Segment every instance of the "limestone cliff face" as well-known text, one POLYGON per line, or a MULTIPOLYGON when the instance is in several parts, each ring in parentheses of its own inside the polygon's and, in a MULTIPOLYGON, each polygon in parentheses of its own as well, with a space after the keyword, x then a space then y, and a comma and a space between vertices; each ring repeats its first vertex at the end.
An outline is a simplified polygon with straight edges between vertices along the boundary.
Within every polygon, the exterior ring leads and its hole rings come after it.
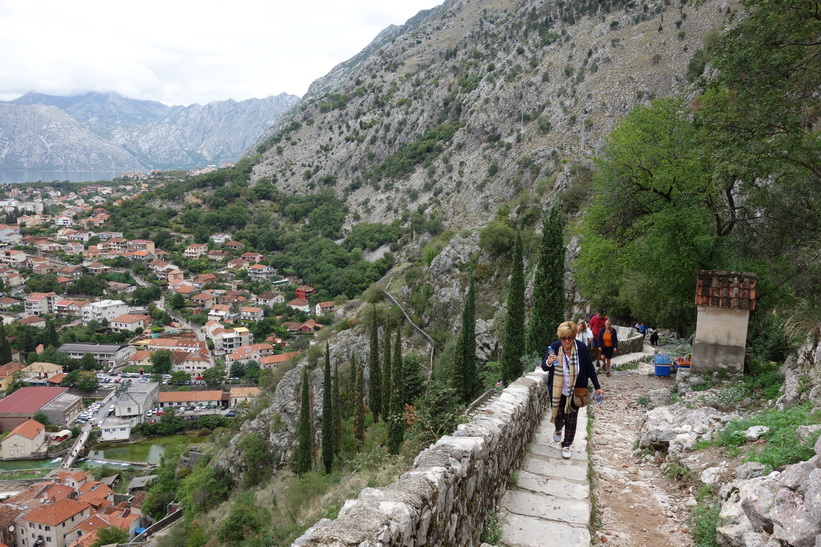
POLYGON ((59 109, 53 106, 31 105, 19 106, 0 103, 0 168, 7 170, 23 170, 30 169, 84 171, 135 170, 141 167, 140 162, 120 147, 106 142, 59 109))
POLYGON ((265 129, 276 123, 280 115, 298 101, 298 97, 284 94, 260 99, 217 101, 205 105, 169 106, 153 101, 139 101, 125 98, 114 93, 91 93, 77 97, 59 97, 30 93, 10 103, 0 103, 0 169, 9 170, 26 169, 80 171, 125 171, 154 169, 181 169, 235 161, 255 144, 265 129))
POLYGON ((617 121, 637 105, 665 95, 688 92, 687 67, 694 52, 703 48, 704 34, 727 23, 735 8, 730 2, 708 1, 696 6, 658 2, 639 4, 570 2, 563 4, 533 0, 451 0, 370 45, 363 53, 316 82, 302 103, 271 132, 262 160, 253 173, 254 179, 272 178, 286 192, 303 192, 328 187, 347 197, 352 219, 387 222, 407 211, 441 212, 453 229, 483 225, 500 204, 530 192, 529 199, 548 201, 552 189, 578 165, 589 165, 617 121))

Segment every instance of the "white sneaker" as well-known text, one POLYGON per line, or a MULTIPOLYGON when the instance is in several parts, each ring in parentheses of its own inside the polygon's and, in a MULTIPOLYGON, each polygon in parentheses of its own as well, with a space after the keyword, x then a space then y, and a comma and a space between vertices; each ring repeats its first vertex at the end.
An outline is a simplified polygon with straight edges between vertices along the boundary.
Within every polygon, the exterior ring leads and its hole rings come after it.
POLYGON ((572 454, 570 448, 568 447, 562 447, 561 454, 563 459, 570 459, 572 454))
POLYGON ((556 442, 561 442, 562 438, 562 436, 561 432, 554 432, 553 435, 553 440, 556 442))

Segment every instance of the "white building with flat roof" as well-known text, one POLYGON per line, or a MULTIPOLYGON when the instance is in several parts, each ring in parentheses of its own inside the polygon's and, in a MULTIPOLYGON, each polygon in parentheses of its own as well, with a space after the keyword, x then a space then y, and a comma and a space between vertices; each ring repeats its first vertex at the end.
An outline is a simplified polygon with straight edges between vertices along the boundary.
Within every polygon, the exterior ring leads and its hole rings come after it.
POLYGON ((104 300, 96 302, 91 302, 82 308, 83 324, 88 325, 92 320, 100 323, 104 319, 110 323, 117 317, 128 313, 129 307, 121 300, 104 300))

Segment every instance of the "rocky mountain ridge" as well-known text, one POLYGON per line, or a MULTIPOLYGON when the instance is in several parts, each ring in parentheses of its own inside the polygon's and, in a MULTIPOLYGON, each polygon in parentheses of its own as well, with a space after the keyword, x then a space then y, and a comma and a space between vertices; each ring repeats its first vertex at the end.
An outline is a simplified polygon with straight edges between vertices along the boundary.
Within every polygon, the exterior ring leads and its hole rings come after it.
POLYGON ((636 106, 655 98, 691 90, 686 76, 692 55, 703 47, 704 35, 731 22, 737 4, 711 0, 695 6, 652 2, 642 4, 617 2, 555 4, 536 0, 449 0, 411 25, 398 29, 375 50, 369 50, 317 81, 304 101, 276 127, 272 137, 257 149, 263 154, 253 173, 254 180, 272 179, 285 193, 310 191, 329 186, 348 199, 352 220, 387 221, 414 211, 443 216, 453 229, 485 224, 501 203, 524 199, 548 202, 552 190, 563 190, 578 169, 588 167, 615 123, 636 106))
POLYGON ((126 171, 156 169, 182 169, 235 161, 254 145, 265 130, 277 121, 278 117, 300 99, 296 96, 284 94, 259 99, 216 101, 204 105, 168 106, 158 102, 129 99, 114 93, 94 93, 73 97, 64 97, 30 93, 8 103, 0 103, 0 170, 126 171))

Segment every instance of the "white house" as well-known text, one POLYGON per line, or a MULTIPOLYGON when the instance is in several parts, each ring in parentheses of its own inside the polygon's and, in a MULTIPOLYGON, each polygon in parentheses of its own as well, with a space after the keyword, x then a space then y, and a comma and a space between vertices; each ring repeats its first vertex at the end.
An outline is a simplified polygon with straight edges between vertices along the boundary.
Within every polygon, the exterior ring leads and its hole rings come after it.
POLYGON ((0 442, 0 446, 3 460, 9 460, 29 458, 33 453, 41 451, 46 441, 45 426, 33 419, 29 419, 16 427, 0 442))
POLYGON ((247 306, 240 309, 240 317, 242 320, 253 321, 259 321, 264 319, 264 313, 262 308, 256 307, 247 306))
POLYGON ((186 249, 183 254, 187 258, 196 259, 202 256, 207 253, 208 249, 206 244, 190 244, 186 249))
POLYGON ((128 440, 130 437, 131 429, 137 422, 137 418, 119 418, 109 417, 104 420, 101 427, 101 441, 113 441, 128 440))
POLYGON ((121 300, 104 300, 96 302, 91 302, 82 308, 83 324, 86 325, 92 321, 102 322, 104 318, 109 323, 117 317, 128 313, 130 307, 121 300))
POLYGON ((129 331, 134 332, 139 328, 145 329, 149 326, 150 316, 139 314, 124 314, 114 318, 110 324, 112 330, 116 332, 129 331))
POLYGON ((231 240, 231 235, 222 233, 215 233, 210 236, 210 239, 216 244, 221 245, 231 240))
POLYGON ((269 266, 261 264, 253 264, 247 269, 249 276, 252 281, 261 281, 268 280, 273 273, 273 270, 269 266))
POLYGON ((22 239, 19 226, 15 226, 3 224, 0 224, 0 242, 5 243, 13 243, 11 244, 19 243, 22 239))

